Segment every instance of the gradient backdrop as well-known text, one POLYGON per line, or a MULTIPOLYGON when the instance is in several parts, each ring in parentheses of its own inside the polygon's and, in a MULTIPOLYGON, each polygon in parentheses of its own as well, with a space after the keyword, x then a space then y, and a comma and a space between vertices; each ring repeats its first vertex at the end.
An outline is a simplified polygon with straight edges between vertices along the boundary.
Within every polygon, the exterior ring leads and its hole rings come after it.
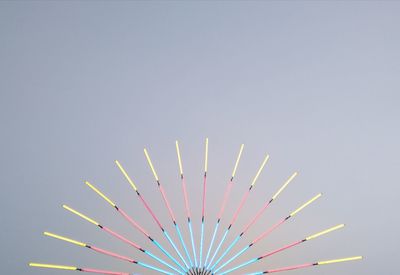
POLYGON ((299 171, 299 176, 265 214, 235 251, 303 202, 322 190, 324 197, 252 249, 242 261, 341 222, 348 224, 345 229, 270 258, 248 268, 248 272, 300 263, 363 254, 365 261, 295 271, 289 274, 359 275, 397 275, 399 219, 397 215, 399 186, 400 52, 400 3, 395 1, 259 2, 136 2, 56 1, 0 2, 0 23, 1 201, 1 274, 71 274, 66 271, 39 270, 26 267, 29 261, 76 265, 149 274, 147 271, 41 235, 45 229, 153 263, 150 259, 108 236, 90 224, 63 210, 61 204, 66 203, 121 232, 160 255, 153 246, 119 217, 114 210, 82 183, 87 179, 99 187, 168 247, 157 228, 115 166, 115 158, 121 161, 171 233, 173 229, 143 154, 143 146, 148 148, 186 237, 185 218, 174 141, 180 139, 184 168, 187 175, 197 243, 199 239, 200 201, 205 137, 209 137, 209 187, 206 223, 207 245, 224 188, 231 173, 240 144, 245 142, 245 148, 223 225, 227 223, 266 153, 272 155, 229 239, 233 238, 256 210, 275 192, 292 172, 299 171))

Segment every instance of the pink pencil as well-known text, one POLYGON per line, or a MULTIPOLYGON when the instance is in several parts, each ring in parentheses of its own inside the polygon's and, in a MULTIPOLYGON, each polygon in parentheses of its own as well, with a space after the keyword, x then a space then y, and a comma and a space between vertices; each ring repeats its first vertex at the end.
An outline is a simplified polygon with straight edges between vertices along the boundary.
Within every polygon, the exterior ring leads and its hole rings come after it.
POLYGON ((222 203, 219 211, 217 216, 217 220, 215 225, 213 234, 208 250, 204 264, 204 267, 207 266, 209 256, 215 240, 216 235, 218 231, 220 223, 223 213, 224 213, 227 201, 230 195, 231 190, 233 186, 234 179, 238 165, 239 164, 242 153, 243 152, 244 144, 241 144, 240 148, 235 164, 231 177, 225 189, 222 203))
POLYGON ((172 256, 169 252, 164 249, 162 245, 151 236, 147 233, 147 231, 127 214, 122 208, 118 206, 108 197, 96 187, 92 184, 87 181, 84 183, 89 187, 101 197, 110 205, 129 223, 143 234, 149 240, 158 248, 170 259, 178 266, 181 267, 181 266, 178 261, 174 258, 172 256))
MULTIPOLYGON (((122 166, 118 160, 114 161, 128 182, 134 190, 142 203, 153 219, 157 224, 162 232, 176 252, 183 262, 187 265, 178 249, 172 240, 167 231, 163 226, 148 204, 144 199, 142 195, 139 192, 134 182, 133 181, 122 166)), ((183 266, 179 265, 181 269, 185 272, 186 272, 188 268, 185 269, 183 266)), ((174 216, 172 215, 172 216, 174 220, 174 216)))
POLYGON ((83 268, 71 266, 57 265, 48 264, 34 263, 30 263, 29 266, 34 267, 45 268, 54 269, 69 270, 74 271, 78 271, 90 273, 104 274, 109 275, 131 275, 128 273, 122 272, 118 272, 102 270, 89 268, 83 268))
MULTIPOLYGON (((235 222, 237 218, 239 213, 243 207, 248 198, 249 195, 257 180, 263 169, 269 158, 269 155, 267 155, 261 165, 249 188, 243 196, 240 202, 239 206, 235 212, 230 223, 223 236, 209 263, 208 264, 207 269, 209 269, 215 257, 219 251, 229 232, 235 222)), ((219 260, 211 267, 212 270, 217 264, 218 264, 219 260)))
POLYGON ((102 254, 121 260, 129 262, 138 265, 142 266, 155 271, 161 272, 161 273, 170 275, 173 273, 165 271, 157 267, 134 260, 126 256, 121 255, 98 247, 81 242, 62 236, 48 232, 44 232, 44 235, 60 240, 77 245, 83 247, 87 248, 96 252, 102 254))
POLYGON ((125 243, 144 253, 154 259, 175 271, 179 272, 177 269, 172 266, 149 251, 143 248, 137 244, 131 241, 125 237, 105 226, 90 218, 89 217, 66 205, 63 205, 63 208, 78 216, 95 225, 99 228, 104 231, 125 243))
MULTIPOLYGON (((264 205, 256 214, 252 219, 244 228, 241 232, 228 247, 216 262, 214 266, 212 267, 214 267, 222 260, 224 256, 226 256, 229 252, 239 241, 245 234, 253 224, 257 222, 257 221, 269 206, 280 194, 296 176, 298 172, 296 172, 291 175, 275 194, 271 197, 271 199, 267 201, 264 205)), ((216 270, 216 271, 220 269, 220 268, 216 270)))
MULTIPOLYGON (((288 220, 293 217, 307 206, 322 196, 321 192, 315 196, 302 205, 292 212, 286 217, 282 219, 257 237, 251 243, 246 246, 221 266, 215 270, 215 272, 219 271, 222 268, 228 264, 241 255, 245 252, 262 239, 269 235, 272 232, 288 220)), ((213 269, 215 268, 217 263, 221 260, 222 256, 212 268, 213 269)))

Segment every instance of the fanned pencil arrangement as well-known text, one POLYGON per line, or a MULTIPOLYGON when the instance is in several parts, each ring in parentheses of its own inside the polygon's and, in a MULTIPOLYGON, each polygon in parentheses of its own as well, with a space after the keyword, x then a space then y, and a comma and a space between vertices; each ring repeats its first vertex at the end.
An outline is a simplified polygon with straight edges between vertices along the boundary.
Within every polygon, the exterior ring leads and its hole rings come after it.
MULTIPOLYGON (((259 177, 269 159, 269 155, 266 155, 249 187, 242 197, 239 204, 221 238, 214 248, 221 221, 224 217, 225 210, 234 182, 235 176, 244 148, 243 143, 240 147, 232 173, 226 186, 209 245, 205 244, 206 203, 207 185, 208 153, 208 137, 205 142, 205 151, 201 213, 199 246, 197 251, 193 230, 191 211, 179 144, 176 140, 176 150, 179 168, 179 176, 181 181, 184 205, 187 218, 187 230, 191 244, 186 244, 184 238, 159 177, 148 152, 145 148, 144 153, 173 225, 183 251, 182 253, 170 235, 148 203, 141 194, 133 180, 119 161, 115 161, 116 165, 132 188, 140 201, 159 228, 170 245, 171 252, 166 249, 137 222, 100 190, 86 180, 85 184, 116 210, 127 222, 144 236, 160 252, 165 255, 168 261, 163 260, 148 249, 144 248, 115 231, 82 213, 66 205, 63 208, 78 216, 119 240, 125 243, 158 262, 157 266, 106 250, 93 245, 45 231, 44 235, 95 251, 102 254, 146 268, 149 272, 167 274, 225 275, 240 270, 240 274, 250 274, 255 275, 280 272, 348 261, 361 260, 361 256, 350 257, 338 259, 319 261, 250 273, 246 273, 245 267, 271 256, 306 242, 344 227, 344 224, 339 224, 291 243, 247 261, 228 267, 231 263, 238 259, 252 247, 279 227, 322 196, 321 192, 316 195, 276 223, 250 242, 230 258, 225 258, 228 254, 245 236, 248 231, 259 219, 272 202, 273 203, 297 175, 297 172, 293 173, 276 192, 256 213, 221 254, 220 251, 259 177)), ((128 275, 134 273, 109 271, 90 268, 60 265, 36 263, 28 264, 33 267, 77 271, 91 273, 115 275, 128 275)))

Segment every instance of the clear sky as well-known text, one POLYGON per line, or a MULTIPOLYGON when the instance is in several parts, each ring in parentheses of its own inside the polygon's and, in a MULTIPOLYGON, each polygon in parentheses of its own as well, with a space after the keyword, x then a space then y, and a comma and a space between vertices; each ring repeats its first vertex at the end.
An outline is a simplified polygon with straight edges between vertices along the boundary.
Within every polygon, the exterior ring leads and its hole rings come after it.
POLYGON ((47 230, 153 263, 150 258, 113 239, 93 226, 63 210, 61 204, 66 203, 124 234, 153 252, 160 254, 142 235, 128 226, 110 207, 82 183, 89 180, 104 191, 168 248, 166 241, 113 163, 118 158, 126 167, 175 240, 176 236, 143 154, 143 147, 148 148, 186 239, 187 233, 175 151, 175 139, 180 141, 191 204, 197 245, 199 236, 204 138, 210 137, 209 190, 207 203, 206 240, 208 244, 224 188, 232 170, 240 144, 246 145, 223 223, 225 227, 267 152, 271 157, 229 238, 229 241, 293 171, 299 171, 299 175, 238 245, 235 252, 297 206, 319 192, 324 194, 321 199, 248 252, 238 263, 339 223, 347 223, 345 229, 275 256, 245 270, 249 272, 312 261, 364 254, 365 261, 294 271, 290 274, 354 275, 398 274, 397 266, 400 225, 398 217, 400 134, 400 3, 395 1, 270 1, 129 2, 85 1, 1 1, 0 6, 0 102, 1 136, 0 172, 1 195, 1 274, 69 274, 29 268, 26 263, 33 261, 92 267, 149 274, 146 270, 43 236, 42 231, 47 230))

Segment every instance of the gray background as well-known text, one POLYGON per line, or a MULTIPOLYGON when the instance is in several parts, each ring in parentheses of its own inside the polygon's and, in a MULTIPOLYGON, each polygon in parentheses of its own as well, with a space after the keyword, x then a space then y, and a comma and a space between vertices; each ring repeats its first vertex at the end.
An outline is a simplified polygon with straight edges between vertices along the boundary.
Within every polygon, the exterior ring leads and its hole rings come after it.
POLYGON ((1 196, 1 274, 69 274, 68 271, 35 270, 26 265, 31 261, 65 264, 143 273, 147 271, 41 235, 45 229, 152 263, 150 259, 62 209, 61 204, 66 203, 124 234, 159 255, 157 250, 118 216, 114 210, 82 183, 87 179, 98 186, 169 248, 159 231, 113 163, 116 158, 123 163, 172 235, 177 240, 142 152, 144 146, 148 147, 182 229, 187 238, 174 141, 180 139, 185 171, 187 175, 196 239, 198 244, 204 141, 205 137, 210 137, 209 184, 207 207, 206 234, 210 236, 225 185, 231 172, 240 144, 246 143, 236 182, 223 223, 225 227, 266 152, 272 156, 230 236, 229 241, 293 171, 299 170, 299 175, 237 247, 236 251, 294 208, 320 191, 324 193, 323 198, 286 224, 243 256, 242 261, 338 223, 347 223, 345 229, 275 256, 245 271, 254 271, 312 261, 364 254, 364 261, 294 271, 290 274, 338 274, 391 275, 398 274, 396 265, 399 223, 396 199, 398 195, 399 141, 400 2, 363 1, 299 2, 107 2, 85 1, 61 2, 0 2, 0 8, 1 196))

